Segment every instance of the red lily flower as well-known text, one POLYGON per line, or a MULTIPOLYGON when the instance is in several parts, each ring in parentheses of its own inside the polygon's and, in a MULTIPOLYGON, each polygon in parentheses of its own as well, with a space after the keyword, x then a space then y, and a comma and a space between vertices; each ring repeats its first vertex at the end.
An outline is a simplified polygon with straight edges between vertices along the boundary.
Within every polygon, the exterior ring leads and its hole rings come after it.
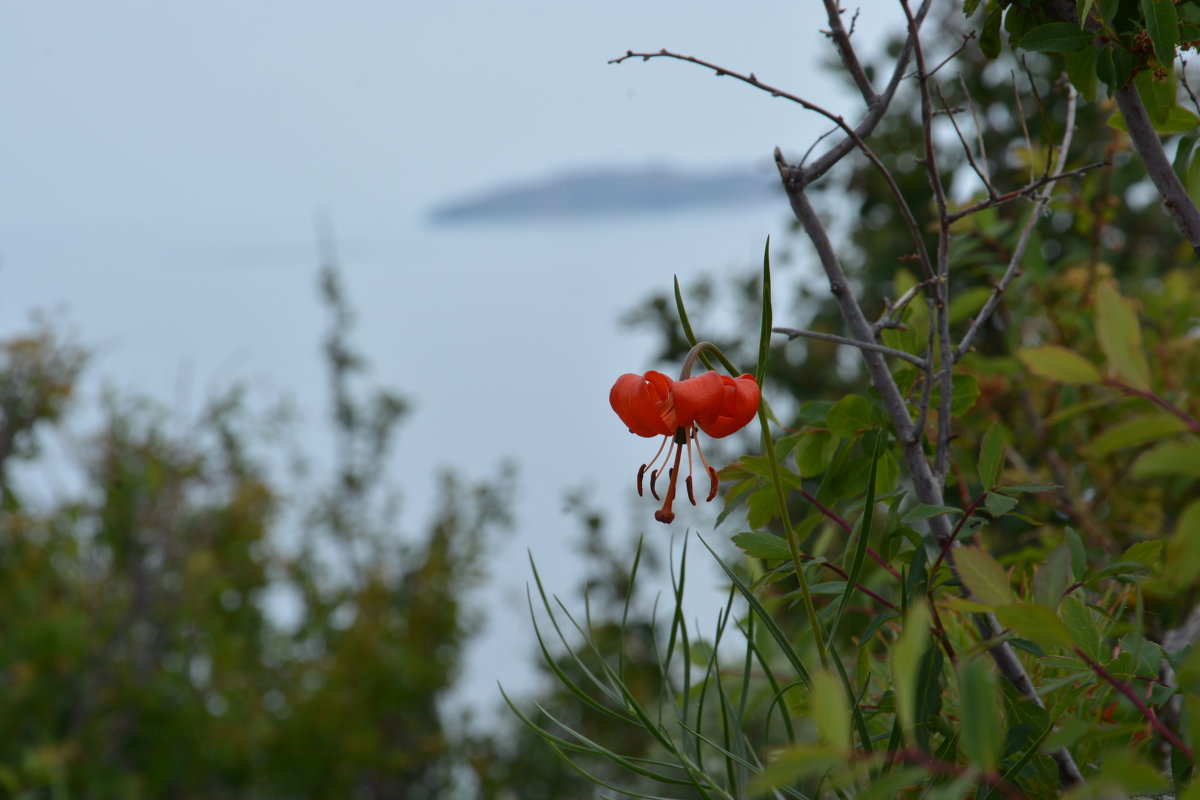
POLYGON ((671 523, 675 516, 672 509, 683 448, 688 448, 689 474, 685 484, 690 502, 695 506, 692 475, 692 440, 696 439, 696 449, 710 479, 710 490, 706 500, 710 501, 716 496, 718 485, 717 472, 706 461, 696 437, 696 427, 715 438, 725 437, 744 427, 756 415, 760 400, 760 390, 753 376, 744 374, 735 379, 710 371, 698 376, 676 381, 656 371, 650 371, 642 375, 626 374, 617 379, 610 392, 610 405, 632 433, 643 437, 664 436, 663 442, 651 463, 642 465, 636 478, 639 497, 643 494, 643 476, 650 469, 650 492, 657 500, 656 480, 669 463, 669 485, 662 508, 655 513, 655 518, 664 523, 671 523), (666 455, 661 467, 653 468, 665 450, 666 455))

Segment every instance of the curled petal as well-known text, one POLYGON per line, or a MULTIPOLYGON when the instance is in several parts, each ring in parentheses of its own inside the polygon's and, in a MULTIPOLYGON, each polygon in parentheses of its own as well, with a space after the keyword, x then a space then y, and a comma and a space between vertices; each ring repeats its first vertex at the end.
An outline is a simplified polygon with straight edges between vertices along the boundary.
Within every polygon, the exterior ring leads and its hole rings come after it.
POLYGON ((679 426, 688 429, 693 428, 699 420, 719 415, 724 396, 724 385, 719 374, 711 370, 698 376, 675 382, 671 389, 674 399, 676 418, 679 426))
POLYGON ((730 435, 743 427, 753 419, 757 413, 761 397, 760 390, 753 376, 749 374, 744 374, 735 379, 728 376, 717 375, 722 385, 720 400, 715 407, 706 407, 705 412, 697 414, 695 421, 703 431, 713 438, 720 438, 730 435))
POLYGON ((650 371, 642 375, 626 374, 619 377, 610 391, 610 405, 632 433, 644 437, 674 434, 677 428, 675 405, 672 392, 673 381, 667 376, 655 371, 650 371))

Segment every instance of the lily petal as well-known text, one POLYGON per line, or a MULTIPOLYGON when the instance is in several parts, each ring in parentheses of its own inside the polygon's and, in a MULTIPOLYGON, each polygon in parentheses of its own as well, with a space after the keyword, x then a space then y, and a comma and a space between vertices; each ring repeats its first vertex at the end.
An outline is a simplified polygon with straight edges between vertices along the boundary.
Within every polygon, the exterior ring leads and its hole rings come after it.
POLYGON ((705 433, 714 438, 720 438, 730 435, 748 424, 757 413, 761 398, 760 389, 752 375, 744 374, 735 379, 722 375, 717 375, 722 385, 722 391, 714 412, 712 407, 705 408, 705 413, 697 414, 696 422, 705 433))
POLYGON ((711 370, 698 376, 675 382, 672 388, 675 404, 675 413, 679 426, 690 429, 701 419, 714 417, 720 413, 724 395, 724 386, 719 374, 711 370))
POLYGON ((632 433, 647 438, 660 435, 673 435, 678 427, 672 389, 674 382, 664 374, 654 371, 650 371, 641 376, 631 373, 620 376, 610 391, 610 405, 632 433))

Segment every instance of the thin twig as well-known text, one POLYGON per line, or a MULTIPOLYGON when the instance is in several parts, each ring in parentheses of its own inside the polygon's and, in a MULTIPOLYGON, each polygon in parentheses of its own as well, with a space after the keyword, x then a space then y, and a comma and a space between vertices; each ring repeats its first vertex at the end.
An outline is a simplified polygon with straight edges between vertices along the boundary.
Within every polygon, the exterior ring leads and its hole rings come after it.
POLYGON ((1196 763, 1192 750, 1179 737, 1176 733, 1162 723, 1154 712, 1133 690, 1129 685, 1118 679, 1110 673, 1100 664, 1079 647, 1072 647, 1074 653, 1090 667, 1096 674, 1133 703, 1136 708, 1144 715, 1150 725, 1157 732, 1191 762, 1196 763))
POLYGON ((1139 389, 1116 379, 1105 378, 1103 384, 1128 395, 1142 398, 1150 402, 1179 419, 1193 434, 1200 435, 1200 421, 1186 411, 1177 407, 1153 391, 1139 389))
MULTIPOLYGON (((934 195, 939 220, 935 274, 940 281, 934 286, 935 315, 930 318, 930 324, 937 329, 937 349, 940 359, 938 378, 940 386, 937 442, 933 472, 940 481, 946 475, 951 427, 953 361, 950 357, 949 306, 949 224, 945 188, 937 162, 933 138, 933 105, 929 86, 930 76, 926 67, 923 47, 917 32, 917 23, 906 0, 900 0, 914 43, 914 57, 921 100, 922 131, 924 148, 923 165, 934 195)), ((933 364, 933 354, 929 353, 929 360, 933 364)))
POLYGON ((870 350, 908 361, 921 368, 925 368, 927 362, 918 356, 883 345, 870 342, 863 342, 845 337, 814 331, 782 327, 773 327, 772 332, 786 335, 789 341, 801 337, 830 342, 854 347, 864 350, 870 350))
POLYGON ((1079 176, 1097 168, 1105 166, 1111 166, 1111 161, 1106 160, 1094 162, 1079 168, 1051 174, 1019 189, 995 196, 994 199, 979 202, 949 214, 948 219, 952 223, 983 210, 992 208, 1019 198, 1026 197, 1045 185, 1054 183, 1061 179, 1079 176))
MULTIPOLYGON (((969 349, 982 328, 995 312, 1007 288, 1016 277, 1034 228, 1048 204, 1054 187, 1054 181, 1046 181, 1034 204, 1004 273, 993 292, 977 315, 953 353, 953 361, 958 362, 969 349)), ((1076 109, 1078 94, 1072 86, 1067 85, 1068 98, 1065 129, 1054 173, 1061 175, 1067 159, 1068 153, 1075 129, 1076 109)))
POLYGON ((841 22, 841 12, 837 0, 823 0, 830 27, 827 35, 834 43, 838 51, 839 59, 851 77, 869 108, 878 102, 878 97, 857 57, 849 36, 841 22))
POLYGON ((984 171, 977 162, 971 148, 957 122, 953 111, 949 107, 939 87, 936 92, 958 137, 969 165, 981 181, 990 199, 994 200, 996 196, 995 190, 984 171))

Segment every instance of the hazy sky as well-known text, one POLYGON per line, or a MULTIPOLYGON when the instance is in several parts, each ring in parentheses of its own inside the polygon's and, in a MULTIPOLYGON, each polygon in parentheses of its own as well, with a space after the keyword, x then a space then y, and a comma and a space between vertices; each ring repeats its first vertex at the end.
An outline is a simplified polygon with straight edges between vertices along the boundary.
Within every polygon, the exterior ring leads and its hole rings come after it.
MULTIPOLYGON (((316 418, 323 408, 321 368, 314 354, 325 324, 314 296, 314 214, 328 214, 337 229, 349 293, 362 321, 358 335, 379 379, 413 398, 417 410, 402 432, 395 471, 412 508, 427 509, 434 469, 444 465, 481 478, 507 456, 520 462, 519 528, 494 554, 490 648, 467 677, 491 698, 495 678, 520 681, 516 660, 534 647, 520 604, 527 547, 552 564, 566 563, 574 530, 561 514, 563 490, 589 484, 623 526, 636 465, 653 453, 625 432, 607 407, 607 389, 618 373, 647 369, 647 340, 621 334, 616 316, 650 291, 668 289, 672 276, 755 263, 767 234, 781 235, 787 209, 765 206, 670 218, 474 229, 428 229, 423 218, 430 206, 505 182, 541 177, 565 168, 662 163, 705 169, 768 163, 774 145, 799 155, 826 126, 800 109, 689 65, 663 61, 605 64, 626 50, 670 48, 745 70, 851 114, 854 99, 817 66, 832 53, 820 33, 820 0, 759 3, 523 0, 511 3, 344 0, 337 2, 26 0, 0 5, 0 334, 19 329, 30 309, 62 306, 82 338, 99 350, 92 373, 194 410, 207 389, 241 379, 269 392, 289 392, 316 418)), ((863 23, 897 25, 900 12, 889 9, 863 23)), ((553 589, 568 593, 574 584, 564 577, 553 589)))

